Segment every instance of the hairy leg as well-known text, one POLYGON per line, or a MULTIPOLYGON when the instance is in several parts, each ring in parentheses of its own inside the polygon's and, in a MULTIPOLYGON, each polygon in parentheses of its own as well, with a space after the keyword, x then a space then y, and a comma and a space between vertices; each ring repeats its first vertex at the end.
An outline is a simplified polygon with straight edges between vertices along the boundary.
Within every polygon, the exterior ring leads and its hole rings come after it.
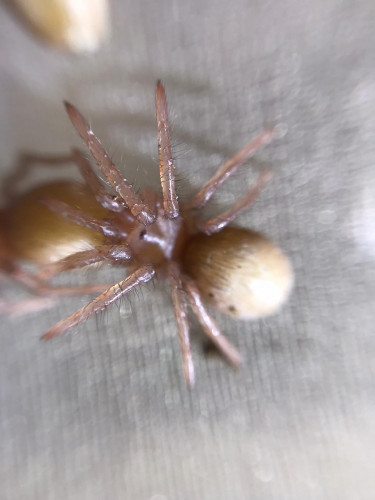
POLYGON ((195 381, 194 368, 190 344, 189 329, 187 310, 182 284, 180 272, 178 265, 173 262, 171 262, 168 269, 168 277, 173 305, 178 328, 178 332, 180 343, 183 365, 184 375, 186 382, 189 387, 193 386, 195 381))
POLYGON ((99 233, 105 236, 105 237, 119 239, 127 236, 128 235, 110 221, 97 219, 83 210, 77 209, 62 201, 48 198, 43 198, 40 202, 51 210, 58 213, 62 216, 71 220, 75 223, 99 233))
POLYGON ((89 188, 90 188, 96 199, 103 207, 113 212, 120 212, 124 210, 124 203, 120 201, 109 193, 106 190, 103 186, 101 181, 92 168, 90 162, 86 159, 81 151, 75 148, 72 151, 72 157, 79 169, 81 174, 89 188))
POLYGON ((259 194, 269 180, 271 179, 272 175, 270 171, 266 171, 260 175, 255 183, 248 191, 248 192, 224 212, 217 217, 204 221, 197 221, 197 229, 205 234, 209 235, 220 231, 254 203, 259 194))
POLYGON ((109 155, 91 129, 89 125, 77 109, 69 103, 65 102, 66 110, 71 121, 81 137, 88 147, 93 157, 99 166, 103 174, 109 183, 116 192, 124 201, 130 210, 133 216, 137 218, 143 225, 148 225, 155 221, 156 215, 142 200, 137 194, 131 184, 124 178, 119 170, 115 166, 109 157, 109 155))
POLYGON ((261 134, 248 144, 219 168, 215 174, 185 206, 188 209, 198 209, 204 207, 216 191, 232 174, 236 172, 241 165, 247 160, 254 155, 259 148, 269 143, 274 135, 274 129, 268 129, 261 134))
POLYGON ((179 216, 179 208, 175 186, 175 178, 174 165, 172 157, 170 137, 168 115, 167 101, 164 87, 160 81, 157 83, 155 100, 156 108, 156 115, 158 138, 158 150, 160 175, 163 197, 164 210, 167 218, 173 219, 179 216))
POLYGON ((42 280, 51 279, 52 277, 65 271, 80 268, 92 264, 105 261, 116 262, 122 262, 130 260, 131 256, 131 251, 128 245, 102 245, 90 250, 78 252, 60 260, 46 265, 41 268, 36 275, 36 277, 42 280))
POLYGON ((154 269, 149 265, 145 265, 134 272, 124 280, 111 287, 89 303, 71 315, 59 322, 46 332, 42 338, 46 340, 53 338, 63 333, 78 324, 84 321, 93 315, 101 311, 142 283, 145 283, 152 279, 155 273, 154 269))
POLYGON ((183 276, 183 282, 184 288, 187 294, 190 305, 194 313, 202 326, 204 332, 216 346, 224 357, 233 365, 237 367, 241 364, 242 360, 241 356, 237 349, 230 343, 220 331, 212 317, 208 313, 202 302, 199 291, 193 280, 186 276, 183 276))

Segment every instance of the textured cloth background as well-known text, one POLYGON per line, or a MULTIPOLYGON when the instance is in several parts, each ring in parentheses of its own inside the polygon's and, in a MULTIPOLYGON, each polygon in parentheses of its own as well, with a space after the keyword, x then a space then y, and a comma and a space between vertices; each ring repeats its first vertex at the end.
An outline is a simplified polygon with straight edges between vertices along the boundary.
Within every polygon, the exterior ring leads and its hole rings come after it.
MULTIPOLYGON (((19 151, 67 152, 72 145, 81 145, 60 104, 64 98, 78 105, 127 177, 138 186, 158 186, 156 130, 154 114, 154 89, 157 78, 164 80, 168 96, 181 197, 194 192, 227 158, 268 125, 279 124, 280 136, 251 162, 255 169, 245 167, 218 194, 210 209, 221 209, 243 193, 259 165, 270 164, 277 174, 254 207, 238 223, 260 230, 275 240, 292 259, 297 282, 290 300, 280 313, 263 321, 243 322, 215 314, 221 327, 246 358, 243 370, 234 373, 219 357, 205 355, 199 326, 191 321, 197 386, 189 392, 183 381, 175 320, 165 284, 153 284, 51 343, 42 343, 39 336, 54 323, 88 301, 86 297, 66 299, 47 312, 0 321, 0 498, 5 500, 114 499, 170 500, 185 499, 312 499, 369 500, 374 498, 375 428, 374 385, 375 195, 375 5, 373 0, 199 1, 166 0, 134 2, 112 1, 112 39, 94 56, 69 56, 38 43, 0 4, 0 143, 2 176, 12 167, 19 151)), ((70 275, 68 283, 99 280, 95 271, 70 275)), ((122 280, 122 271, 104 268, 99 279, 122 280)), ((8 283, 4 295, 17 300, 23 291, 8 283)), ((45 170, 35 174, 36 179, 49 177, 45 170)))

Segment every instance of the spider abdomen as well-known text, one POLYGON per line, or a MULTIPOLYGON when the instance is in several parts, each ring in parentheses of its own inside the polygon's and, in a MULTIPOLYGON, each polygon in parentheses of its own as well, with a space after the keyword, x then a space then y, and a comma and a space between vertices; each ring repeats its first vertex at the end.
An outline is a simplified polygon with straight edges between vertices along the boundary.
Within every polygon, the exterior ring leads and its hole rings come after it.
POLYGON ((185 249, 183 263, 186 271, 196 282, 200 291, 207 302, 223 313, 242 319, 254 319, 274 313, 286 300, 292 287, 293 281, 293 272, 289 259, 269 240, 259 233, 246 229, 234 227, 226 227, 221 231, 212 235, 197 234, 192 237, 185 249))

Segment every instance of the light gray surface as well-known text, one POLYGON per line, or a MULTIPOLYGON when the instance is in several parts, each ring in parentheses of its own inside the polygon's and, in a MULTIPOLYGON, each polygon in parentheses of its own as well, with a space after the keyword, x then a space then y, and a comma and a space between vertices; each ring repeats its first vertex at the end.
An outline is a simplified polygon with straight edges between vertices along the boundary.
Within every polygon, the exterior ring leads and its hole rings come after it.
MULTIPOLYGON (((37 43, 0 4, 0 143, 2 173, 8 170, 20 150, 31 149, 41 152, 64 152, 79 142, 61 107, 62 98, 78 104, 127 176, 139 186, 158 184, 156 137, 154 118, 154 82, 160 77, 166 85, 183 194, 190 193, 211 175, 220 163, 266 126, 277 123, 285 134, 257 156, 257 160, 271 164, 277 174, 252 211, 240 218, 240 223, 267 233, 291 256, 296 274, 295 292, 281 313, 264 321, 245 323, 216 315, 220 325, 245 356, 245 367, 236 374, 217 358, 203 356, 198 326, 192 326, 197 385, 190 393, 183 383, 173 310, 163 284, 145 287, 141 294, 78 327, 75 332, 47 344, 39 342, 40 333, 85 302, 85 298, 66 300, 48 312, 1 322, 0 380, 0 498, 5 500, 112 499, 172 500, 179 499, 312 499, 369 500, 374 498, 375 428, 374 388, 375 206, 375 66, 374 1, 309 0, 150 2, 112 2, 112 40, 94 57, 66 56, 37 43)), ((237 198, 253 176, 246 167, 216 198, 217 207, 237 198)), ((14 287, 6 293, 15 297, 21 292, 14 287)), ((109 269, 106 276, 119 277, 109 269)))

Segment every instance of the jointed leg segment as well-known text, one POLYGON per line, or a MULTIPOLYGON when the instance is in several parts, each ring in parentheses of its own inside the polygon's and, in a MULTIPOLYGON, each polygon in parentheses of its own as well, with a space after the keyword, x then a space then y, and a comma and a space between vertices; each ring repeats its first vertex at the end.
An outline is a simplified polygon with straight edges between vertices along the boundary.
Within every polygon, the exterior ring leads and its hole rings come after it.
POLYGON ((193 280, 183 275, 183 285, 188 297, 189 303, 194 313, 202 326, 204 332, 210 339, 229 363, 236 367, 237 367, 241 364, 242 360, 241 356, 237 350, 226 338, 220 331, 212 317, 208 313, 203 304, 200 293, 193 280))
POLYGON ((185 292, 191 307, 198 320, 203 328, 204 333, 208 336, 228 362, 237 367, 241 364, 242 360, 240 355, 236 348, 228 341, 220 331, 212 318, 205 309, 198 289, 193 280, 186 276, 181 274, 178 264, 174 262, 171 262, 168 269, 168 275, 172 300, 174 308, 180 342, 185 380, 188 386, 193 386, 195 381, 194 368, 190 344, 189 327, 185 296, 185 292))
POLYGON ((254 203, 259 194, 269 180, 271 179, 272 175, 271 171, 267 171, 261 174, 253 186, 251 186, 247 193, 220 215, 209 220, 197 222, 197 229, 202 232, 209 235, 220 231, 254 203))
POLYGON ((92 168, 89 161, 84 156, 80 150, 74 148, 72 151, 73 159, 79 169, 81 174, 84 179, 99 203, 105 208, 113 212, 121 212, 124 208, 124 204, 120 202, 115 198, 109 194, 103 186, 101 181, 92 168))
POLYGON ((189 387, 193 386, 195 381, 194 368, 190 344, 189 329, 187 308, 183 290, 182 287, 181 274, 178 266, 175 262, 171 262, 168 269, 168 276, 172 301, 176 318, 180 343, 183 365, 184 374, 186 382, 189 387))
POLYGON ((89 125, 77 109, 69 103, 65 102, 66 110, 71 121, 81 137, 88 147, 93 157, 99 166, 103 174, 109 183, 116 192, 124 201, 133 215, 144 225, 148 225, 155 221, 156 215, 142 200, 136 193, 132 185, 124 178, 119 170, 115 166, 109 157, 109 155, 91 129, 89 125))
POLYGON ((214 175, 186 205, 185 207, 189 209, 199 209, 205 206, 219 187, 247 160, 254 155, 259 148, 269 143, 274 135, 274 129, 268 129, 261 134, 248 144, 244 146, 241 150, 228 160, 225 164, 220 167, 214 175))
POLYGON ((70 270, 105 261, 118 262, 125 262, 131 259, 131 252, 129 246, 125 244, 126 245, 103 245, 90 250, 78 252, 60 260, 42 267, 36 275, 38 278, 43 280, 50 279, 60 273, 70 270))
POLYGON ((61 334, 78 324, 84 321, 94 314, 98 313, 117 300, 129 292, 141 283, 145 283, 152 279, 155 273, 154 269, 149 265, 145 265, 134 272, 124 280, 114 285, 100 295, 91 302, 66 318, 60 321, 43 335, 43 339, 48 340, 61 334))
POLYGON ((97 219, 83 210, 75 208, 62 201, 48 198, 45 198, 40 201, 52 211, 59 213, 60 215, 69 219, 75 223, 99 233, 110 238, 121 238, 123 235, 123 231, 110 222, 108 221, 97 219))
POLYGON ((159 163, 160 175, 163 197, 164 210, 168 219, 173 219, 179 216, 179 206, 175 186, 175 177, 174 166, 171 149, 168 114, 167 103, 164 86, 158 81, 156 91, 156 114, 158 138, 158 145, 159 163))

